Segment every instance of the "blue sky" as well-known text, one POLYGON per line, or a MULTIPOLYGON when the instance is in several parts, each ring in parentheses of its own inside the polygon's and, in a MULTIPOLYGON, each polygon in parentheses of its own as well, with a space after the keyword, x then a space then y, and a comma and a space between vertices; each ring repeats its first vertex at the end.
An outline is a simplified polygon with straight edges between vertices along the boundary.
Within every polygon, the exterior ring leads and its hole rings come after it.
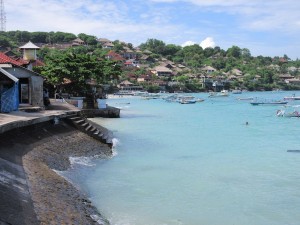
POLYGON ((248 48, 253 56, 261 55, 266 56, 281 56, 285 54, 293 59, 300 58, 300 1, 296 0, 178 0, 128 0, 124 1, 118 0, 32 0, 28 1, 20 0, 4 0, 7 20, 6 30, 47 31, 62 31, 76 34, 84 33, 114 40, 119 40, 131 43, 136 46, 147 41, 148 38, 155 38, 163 41, 167 44, 185 45, 193 43, 197 43, 204 47, 209 46, 220 46, 224 51, 234 45, 244 48, 248 48))

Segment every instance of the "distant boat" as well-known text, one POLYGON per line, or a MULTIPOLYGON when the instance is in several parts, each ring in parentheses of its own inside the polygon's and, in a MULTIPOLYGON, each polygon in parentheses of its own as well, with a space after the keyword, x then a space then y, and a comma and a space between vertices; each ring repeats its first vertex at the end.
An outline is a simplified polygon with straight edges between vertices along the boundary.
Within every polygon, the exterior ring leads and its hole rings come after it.
POLYGON ((193 104, 197 102, 201 102, 205 100, 200 98, 196 98, 193 96, 179 96, 177 99, 177 101, 181 104, 193 104))
POLYGON ((255 99, 252 97, 246 97, 244 98, 237 98, 237 100, 242 100, 247 101, 255 99))
POLYGON ((284 105, 288 103, 288 101, 284 101, 278 100, 280 101, 255 101, 249 103, 252 105, 256 105, 254 106, 261 105, 284 105))
POLYGON ((229 95, 228 91, 227 90, 223 90, 220 92, 213 92, 209 93, 209 96, 207 96, 211 98, 218 97, 228 97, 229 95))
POLYGON ((290 96, 284 97, 284 100, 300 100, 300 96, 298 96, 292 95, 294 96, 290 96))
POLYGON ((184 98, 178 101, 180 102, 178 103, 183 104, 192 104, 196 103, 196 100, 194 99, 184 99, 184 98))

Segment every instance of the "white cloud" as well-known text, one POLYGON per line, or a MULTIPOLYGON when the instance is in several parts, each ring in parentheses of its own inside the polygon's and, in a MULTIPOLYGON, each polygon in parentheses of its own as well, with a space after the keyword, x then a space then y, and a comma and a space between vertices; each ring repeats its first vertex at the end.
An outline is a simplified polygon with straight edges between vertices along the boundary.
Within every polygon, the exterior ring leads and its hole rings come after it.
POLYGON ((196 44, 196 42, 191 41, 187 41, 185 42, 180 46, 184 47, 189 46, 196 44))
MULTIPOLYGON (((299 12, 300 1, 290 0, 250 0, 174 0, 152 0, 146 1, 130 0, 126 1, 118 0, 33 0, 29 1, 19 0, 5 1, 5 8, 7 19, 6 30, 47 31, 62 31, 76 34, 83 33, 94 35, 98 37, 104 37, 114 40, 118 39, 136 45, 144 42, 149 38, 155 38, 168 43, 187 45, 196 43, 190 41, 182 43, 187 40, 196 40, 200 37, 212 36, 218 40, 218 45, 222 48, 234 45, 242 46, 249 48, 253 41, 259 43, 250 50, 255 52, 255 48, 259 49, 258 45, 275 46, 282 46, 282 53, 293 54, 295 59, 299 54, 300 50, 298 38, 300 34, 300 16, 299 12), (295 50, 284 51, 288 44, 295 46, 295 50), (277 41, 273 41, 275 36, 277 41)), ((211 46, 213 41, 208 39, 202 46, 211 46)))
POLYGON ((214 48, 216 45, 212 37, 207 37, 207 38, 202 41, 201 40, 200 46, 204 49, 210 47, 214 48))

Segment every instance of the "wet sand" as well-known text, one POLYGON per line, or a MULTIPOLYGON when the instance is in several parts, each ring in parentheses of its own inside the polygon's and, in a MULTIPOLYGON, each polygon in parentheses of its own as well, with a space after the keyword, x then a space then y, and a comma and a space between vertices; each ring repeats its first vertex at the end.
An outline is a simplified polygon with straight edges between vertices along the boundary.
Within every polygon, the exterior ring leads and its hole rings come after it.
POLYGON ((105 158, 111 155, 111 149, 106 145, 77 130, 61 120, 61 123, 57 125, 52 124, 48 122, 9 131, 0 135, 0 224, 24 225, 47 224, 76 224, 80 225, 97 224, 109 224, 107 220, 103 219, 97 209, 93 206, 86 196, 65 179, 57 174, 54 170, 64 171, 70 167, 69 157, 74 156, 78 157, 83 156, 97 156, 105 158))

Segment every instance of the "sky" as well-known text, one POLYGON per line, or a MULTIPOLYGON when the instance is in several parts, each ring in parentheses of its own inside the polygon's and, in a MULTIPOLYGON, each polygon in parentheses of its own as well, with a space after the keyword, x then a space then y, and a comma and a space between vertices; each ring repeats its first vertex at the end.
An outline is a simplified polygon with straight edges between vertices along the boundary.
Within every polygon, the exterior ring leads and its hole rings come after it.
POLYGON ((4 5, 6 16, 6 31, 12 31, 17 30, 34 32, 35 31, 57 31, 68 32, 76 34, 83 33, 95 36, 99 38, 107 38, 113 41, 118 40, 131 43, 135 46, 145 42, 150 38, 161 40, 167 44, 174 44, 184 46, 194 44, 200 44, 203 48, 218 46, 225 50, 233 46, 249 49, 253 56, 282 56, 286 55, 293 60, 300 58, 300 0, 144 0, 42 0, 4 0, 4 5))

